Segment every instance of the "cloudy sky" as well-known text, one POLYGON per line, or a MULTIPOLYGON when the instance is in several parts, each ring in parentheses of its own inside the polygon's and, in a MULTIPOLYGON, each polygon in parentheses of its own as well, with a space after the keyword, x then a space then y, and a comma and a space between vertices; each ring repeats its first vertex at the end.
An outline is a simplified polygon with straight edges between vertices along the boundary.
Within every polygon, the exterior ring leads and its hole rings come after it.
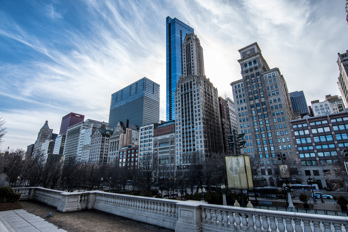
POLYGON ((86 118, 104 121, 108 121, 110 98, 112 93, 143 77, 147 77, 161 85, 161 119, 165 120, 166 49, 165 51, 166 16, 177 18, 193 27, 200 40, 204 51, 206 74, 218 89, 220 96, 232 96, 230 83, 241 78, 238 49, 257 41, 270 68, 279 67, 287 82, 289 91, 304 90, 308 103, 316 99, 323 100, 326 94, 339 95, 337 84, 338 70, 337 63, 337 52, 344 53, 348 48, 348 28, 345 21, 345 0, 318 0, 314 1, 296 0, 242 0, 238 1, 216 0, 194 0, 112 1, 93 0, 75 1, 66 0, 38 1, 0 0, 0 115, 5 119, 7 131, 4 141, 0 146, 0 150, 24 148, 35 141, 39 130, 47 119, 54 133, 59 133, 61 118, 70 112, 84 114, 86 118))

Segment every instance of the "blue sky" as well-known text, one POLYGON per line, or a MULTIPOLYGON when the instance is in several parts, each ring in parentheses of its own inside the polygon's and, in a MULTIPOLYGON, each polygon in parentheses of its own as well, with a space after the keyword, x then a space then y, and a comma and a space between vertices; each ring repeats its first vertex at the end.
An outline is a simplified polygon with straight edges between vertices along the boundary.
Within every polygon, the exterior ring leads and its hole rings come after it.
POLYGON ((343 53, 348 49, 348 28, 345 22, 345 0, 326 1, 282 0, 272 0, 264 1, 254 0, 232 1, 218 0, 134 1, 104 1, 98 0, 74 1, 66 0, 38 1, 0 0, 0 114, 6 121, 7 133, 1 146, 0 150, 24 148, 35 141, 39 130, 47 119, 54 133, 59 133, 61 118, 69 112, 84 114, 86 118, 104 121, 108 121, 111 94, 133 82, 145 76, 161 85, 161 119, 165 119, 165 51, 165 20, 167 16, 176 17, 193 27, 200 40, 204 51, 206 74, 218 90, 220 96, 232 96, 230 83, 241 78, 238 49, 257 41, 270 68, 278 67, 286 79, 289 91, 304 90, 308 102, 316 99, 323 100, 326 94, 339 94, 337 85, 338 69, 336 62, 338 52, 343 53))

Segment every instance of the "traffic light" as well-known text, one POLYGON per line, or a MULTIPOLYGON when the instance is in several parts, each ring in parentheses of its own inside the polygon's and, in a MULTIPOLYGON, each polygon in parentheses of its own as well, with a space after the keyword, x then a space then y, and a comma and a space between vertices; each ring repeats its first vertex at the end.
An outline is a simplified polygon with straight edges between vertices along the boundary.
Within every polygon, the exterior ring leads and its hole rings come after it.
POLYGON ((229 149, 230 147, 232 151, 233 149, 233 155, 237 155, 241 154, 240 149, 245 146, 246 142, 244 139, 243 140, 245 134, 244 133, 238 134, 236 130, 233 129, 231 134, 227 136, 228 143, 229 149))

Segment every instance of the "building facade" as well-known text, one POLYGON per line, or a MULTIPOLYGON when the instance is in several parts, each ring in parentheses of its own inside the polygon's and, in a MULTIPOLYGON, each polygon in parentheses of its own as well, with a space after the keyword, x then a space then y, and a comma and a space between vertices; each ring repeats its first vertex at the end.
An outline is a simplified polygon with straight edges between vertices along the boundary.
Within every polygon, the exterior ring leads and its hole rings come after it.
MULTIPOLYGON (((330 179, 334 180, 336 179, 331 177, 335 175, 335 169, 333 165, 338 163, 341 159, 344 152, 342 151, 347 149, 348 145, 348 112, 341 112, 341 113, 326 115, 315 117, 304 117, 306 118, 291 121, 292 133, 296 141, 296 152, 301 162, 301 170, 303 178, 303 183, 308 184, 308 178, 315 179, 319 187, 322 188, 330 187, 330 179)), ((343 163, 341 162, 342 168, 344 170, 343 163)))
POLYGON ((293 119, 293 113, 290 98, 285 80, 279 69, 277 68, 270 69, 267 63, 263 57, 257 42, 250 45, 239 50, 241 57, 239 61, 241 68, 242 79, 231 83, 235 104, 237 111, 237 119, 239 123, 239 127, 238 132, 244 134, 244 138, 246 145, 240 152, 251 157, 254 175, 265 180, 265 184, 272 185, 276 185, 277 179, 274 172, 278 167, 279 162, 276 158, 278 154, 284 154, 291 157, 295 154, 293 144, 293 139, 291 135, 289 121, 293 119))
POLYGON ((53 151, 53 154, 58 154, 62 155, 64 150, 65 141, 66 137, 66 134, 60 134, 56 137, 53 151))
POLYGON ((48 121, 46 120, 44 125, 43 126, 40 130, 38 134, 37 139, 35 142, 34 146, 33 155, 36 156, 41 154, 41 147, 43 143, 47 140, 51 140, 52 139, 52 135, 53 129, 50 129, 48 125, 48 121))
POLYGON ((194 29, 187 25, 182 22, 176 18, 173 19, 167 16, 166 21, 166 121, 175 120, 175 105, 174 101, 176 88, 179 78, 182 74, 182 46, 184 42, 184 39, 187 34, 194 33, 194 29))
POLYGON ((201 76, 205 76, 204 61, 203 52, 203 48, 201 47, 199 38, 196 35, 192 33, 185 36, 184 44, 183 44, 182 48, 182 52, 183 74, 181 75, 186 76, 194 75, 201 76))
POLYGON ((103 125, 108 126, 109 123, 88 119, 87 120, 76 124, 72 126, 67 129, 66 138, 63 154, 65 155, 65 162, 75 161, 80 162, 89 162, 90 145, 91 141, 91 136, 95 130, 103 125))
POLYGON ((312 101, 311 103, 311 107, 313 111, 314 116, 318 116, 331 114, 341 112, 345 109, 344 104, 342 98, 337 96, 338 95, 333 96, 329 95, 325 95, 325 100, 321 102, 318 100, 312 101))
POLYGON ((176 168, 175 161, 175 121, 171 121, 167 122, 160 123, 154 130, 153 141, 153 152, 154 160, 157 166, 155 175, 159 178, 167 177, 172 179, 175 175, 176 168))
POLYGON ((219 104, 220 114, 221 120, 220 118, 222 132, 223 150, 224 153, 229 154, 230 154, 231 150, 230 152, 228 141, 228 135, 232 134, 232 129, 229 110, 228 101, 224 99, 221 97, 219 97, 219 104))
POLYGON ((152 170, 154 167, 153 146, 153 140, 154 130, 157 125, 158 124, 150 124, 139 128, 139 168, 142 170, 152 170))
POLYGON ((338 53, 338 58, 337 62, 339 69, 338 85, 339 89, 344 101, 345 106, 348 106, 348 49, 346 52, 342 54, 338 53))
POLYGON ((230 122, 231 126, 231 130, 235 129, 237 132, 239 125, 239 123, 237 121, 237 115, 234 102, 232 101, 233 100, 227 97, 225 100, 227 101, 229 112, 230 122))
POLYGON ((132 169, 137 169, 138 167, 138 146, 130 146, 128 147, 120 148, 119 153, 118 166, 123 168, 132 169))
POLYGON ((108 159, 109 141, 110 136, 113 134, 113 131, 104 127, 95 130, 91 136, 90 150, 89 155, 89 163, 102 164, 106 164, 108 159))
POLYGON ((158 122, 159 120, 160 90, 160 86, 156 83, 145 77, 112 94, 111 98, 111 102, 109 118, 109 124, 112 128, 116 127, 119 121, 126 122, 128 121, 131 124, 139 126, 139 127, 145 125, 158 122))
POLYGON ((294 91, 296 92, 291 92, 290 95, 291 102, 295 118, 296 117, 302 117, 309 114, 308 107, 305 96, 303 91, 294 91))
POLYGON ((69 127, 78 123, 84 121, 84 115, 73 113, 71 112, 63 117, 62 120, 59 134, 66 134, 68 127, 69 127))

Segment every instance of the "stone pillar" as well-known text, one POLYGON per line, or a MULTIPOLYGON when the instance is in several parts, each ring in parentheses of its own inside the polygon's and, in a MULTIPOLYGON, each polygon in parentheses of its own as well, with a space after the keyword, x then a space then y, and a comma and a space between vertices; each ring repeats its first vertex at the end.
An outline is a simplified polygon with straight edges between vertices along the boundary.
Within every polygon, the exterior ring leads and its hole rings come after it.
POLYGON ((198 201, 186 201, 178 203, 177 204, 178 220, 176 224, 175 231, 178 232, 197 231, 197 232, 202 230, 202 224, 201 226, 202 216, 202 210, 201 208, 202 202, 198 201))
POLYGON ((88 201, 87 208, 89 209, 93 209, 96 201, 96 191, 90 191, 88 196, 88 201))
POLYGON ((64 212, 81 211, 80 198, 81 193, 74 193, 65 192, 61 193, 61 200, 57 208, 58 211, 64 212))

